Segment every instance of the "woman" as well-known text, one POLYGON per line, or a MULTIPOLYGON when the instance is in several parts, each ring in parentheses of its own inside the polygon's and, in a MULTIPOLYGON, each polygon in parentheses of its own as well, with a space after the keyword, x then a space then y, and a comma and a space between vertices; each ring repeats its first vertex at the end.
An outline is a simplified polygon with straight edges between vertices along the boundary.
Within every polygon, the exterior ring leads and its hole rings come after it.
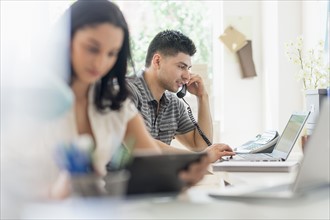
MULTIPOLYGON (((73 108, 51 127, 49 140, 65 140, 69 141, 83 134, 89 134, 94 141, 95 145, 94 151, 95 171, 102 175, 106 174, 106 164, 110 161, 110 157, 122 141, 134 140, 134 149, 149 150, 156 154, 161 152, 157 145, 153 140, 144 125, 143 120, 132 103, 127 98, 128 94, 125 84, 125 77, 128 61, 131 61, 128 27, 121 11, 115 4, 105 0, 95 1, 88 1, 78 0, 68 10, 71 14, 71 64, 72 74, 70 78, 70 85, 75 97, 73 108)), ((180 178, 189 184, 194 184, 202 178, 208 164, 208 158, 203 158, 202 162, 191 164, 188 170, 180 173, 180 178)), ((62 198, 68 195, 68 182, 66 176, 61 175, 56 184, 51 188, 50 195, 54 198, 62 198)))

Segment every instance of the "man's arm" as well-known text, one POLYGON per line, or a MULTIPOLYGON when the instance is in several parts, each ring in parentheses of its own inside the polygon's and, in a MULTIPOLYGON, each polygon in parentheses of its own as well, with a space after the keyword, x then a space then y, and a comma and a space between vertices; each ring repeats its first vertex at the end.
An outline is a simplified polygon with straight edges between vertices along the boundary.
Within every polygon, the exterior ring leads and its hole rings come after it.
MULTIPOLYGON (((187 84, 189 92, 197 97, 198 105, 198 124, 200 128, 205 135, 211 143, 213 140, 213 128, 212 119, 210 111, 209 98, 204 85, 202 78, 198 75, 193 74, 188 84, 187 84)), ((190 148, 194 151, 199 151, 203 150, 208 146, 207 144, 199 133, 196 127, 194 130, 184 134, 176 135, 176 138, 184 145, 190 148)))
MULTIPOLYGON (((218 143, 219 144, 214 144, 204 150, 208 153, 208 158, 211 163, 215 162, 220 159, 224 156, 231 156, 235 155, 235 154, 230 147, 226 144, 218 143)), ((162 151, 163 153, 167 153, 169 154, 174 153, 172 154, 183 153, 191 153, 191 151, 182 149, 179 149, 162 142, 158 140, 154 139, 155 140, 162 151)))
POLYGON ((168 145, 165 143, 159 140, 154 139, 157 143, 158 145, 161 149, 163 153, 192 153, 191 151, 182 149, 179 149, 172 146, 168 145))

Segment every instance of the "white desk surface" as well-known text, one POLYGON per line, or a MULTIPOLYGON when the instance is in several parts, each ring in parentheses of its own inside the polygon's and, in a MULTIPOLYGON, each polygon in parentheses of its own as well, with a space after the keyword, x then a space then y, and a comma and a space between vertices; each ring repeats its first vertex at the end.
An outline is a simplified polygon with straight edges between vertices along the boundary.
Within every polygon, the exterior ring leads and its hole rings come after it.
POLYGON ((213 174, 208 174, 200 183, 186 191, 175 197, 144 197, 132 199, 96 198, 84 199, 72 198, 65 201, 54 203, 31 204, 25 208, 22 214, 22 219, 330 219, 330 206, 329 202, 330 192, 329 188, 322 189, 308 193, 305 196, 292 199, 237 199, 233 200, 213 198, 207 195, 208 190, 224 187, 224 179, 235 186, 246 185, 261 185, 292 181, 297 173, 237 173, 218 172, 213 174))

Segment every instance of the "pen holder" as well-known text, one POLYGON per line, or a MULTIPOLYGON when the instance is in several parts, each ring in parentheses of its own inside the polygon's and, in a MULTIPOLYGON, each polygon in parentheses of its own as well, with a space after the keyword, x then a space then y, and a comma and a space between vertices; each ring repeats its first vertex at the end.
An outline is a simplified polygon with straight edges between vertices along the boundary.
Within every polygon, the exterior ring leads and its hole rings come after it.
POLYGON ((126 191, 130 175, 129 171, 125 170, 117 170, 119 171, 114 171, 108 172, 106 176, 103 178, 105 183, 104 189, 105 189, 107 195, 112 196, 124 196, 126 193, 126 191))
POLYGON ((72 174, 71 177, 71 183, 73 194, 79 196, 86 197, 101 196, 106 195, 106 192, 104 188, 104 183, 101 177, 93 173, 84 173, 80 174, 72 174))

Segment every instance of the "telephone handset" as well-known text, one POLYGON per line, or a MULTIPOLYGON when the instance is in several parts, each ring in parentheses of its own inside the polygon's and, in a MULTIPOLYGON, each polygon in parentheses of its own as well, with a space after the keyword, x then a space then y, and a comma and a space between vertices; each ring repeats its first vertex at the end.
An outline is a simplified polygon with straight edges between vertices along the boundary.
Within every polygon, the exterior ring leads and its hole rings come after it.
POLYGON ((208 146, 211 146, 212 144, 208 138, 206 136, 200 128, 198 124, 193 116, 192 111, 189 104, 187 103, 183 97, 186 95, 187 90, 187 86, 188 85, 184 84, 179 92, 177 92, 177 96, 178 98, 182 98, 182 100, 186 103, 188 107, 187 108, 188 114, 195 127, 196 127, 199 133, 208 146))
POLYGON ((260 134, 259 134, 253 139, 234 149, 235 152, 239 154, 240 153, 271 153, 273 150, 279 138, 279 135, 277 131, 274 131, 270 130, 260 134))
POLYGON ((177 92, 177 96, 180 98, 183 98, 186 94, 187 89, 187 85, 185 84, 184 84, 179 92, 177 92))

